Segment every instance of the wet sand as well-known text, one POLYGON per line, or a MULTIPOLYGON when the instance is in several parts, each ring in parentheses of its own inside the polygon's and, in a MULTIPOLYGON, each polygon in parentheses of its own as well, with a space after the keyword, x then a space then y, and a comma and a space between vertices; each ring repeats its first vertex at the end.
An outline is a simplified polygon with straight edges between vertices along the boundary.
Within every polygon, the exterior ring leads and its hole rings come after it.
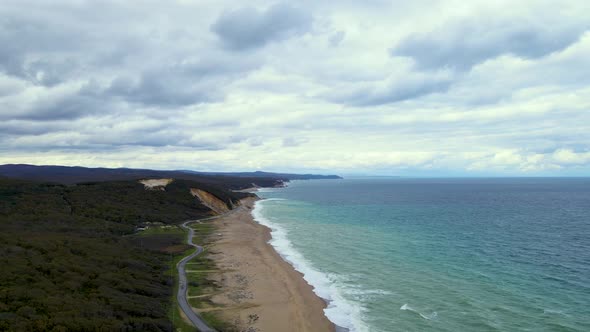
POLYGON ((313 293, 313 289, 293 267, 282 259, 268 242, 271 237, 269 228, 254 222, 251 212, 255 200, 250 198, 242 201, 242 208, 216 220, 215 223, 218 227, 213 244, 208 249, 208 256, 215 260, 219 271, 211 274, 221 287, 221 293, 212 297, 212 301, 224 309, 218 311, 224 319, 239 326, 241 330, 266 332, 287 331, 335 331, 335 326, 325 317, 323 310, 326 306, 325 302, 313 293))

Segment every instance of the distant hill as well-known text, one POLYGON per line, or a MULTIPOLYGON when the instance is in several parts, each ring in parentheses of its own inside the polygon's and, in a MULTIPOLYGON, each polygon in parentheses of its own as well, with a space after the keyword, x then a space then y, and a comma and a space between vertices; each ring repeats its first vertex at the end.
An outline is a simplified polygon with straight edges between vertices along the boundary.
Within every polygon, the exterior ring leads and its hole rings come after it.
POLYGON ((54 182, 66 184, 72 184, 81 182, 133 180, 147 178, 163 177, 196 181, 223 186, 229 189, 242 189, 250 187, 254 184, 261 187, 270 187, 279 185, 290 180, 313 179, 336 179, 341 178, 335 175, 323 176, 325 175, 272 173, 266 172, 242 172, 236 173, 181 171, 169 171, 142 169, 120 168, 95 168, 60 166, 40 166, 24 164, 9 164, 0 166, 0 176, 11 178, 54 182))
POLYGON ((191 174, 222 176, 248 177, 253 178, 274 178, 290 180, 304 180, 327 179, 342 179, 342 177, 335 175, 328 175, 306 174, 279 173, 267 172, 262 171, 248 172, 202 172, 186 170, 181 171, 191 174))

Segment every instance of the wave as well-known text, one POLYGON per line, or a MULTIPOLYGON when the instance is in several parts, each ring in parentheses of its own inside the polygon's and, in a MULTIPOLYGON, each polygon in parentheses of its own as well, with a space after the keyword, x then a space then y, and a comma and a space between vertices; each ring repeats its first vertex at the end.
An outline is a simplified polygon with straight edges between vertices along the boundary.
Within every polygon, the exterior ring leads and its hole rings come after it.
POLYGON ((281 198, 266 198, 263 200, 268 201, 284 201, 287 199, 281 198))
POLYGON ((298 271, 303 274, 304 279, 312 286, 316 294, 327 302, 327 306, 324 310, 326 317, 337 326, 352 332, 360 332, 369 331, 369 328, 361 321, 361 310, 360 306, 352 304, 342 296, 340 290, 329 276, 313 268, 311 264, 293 247, 287 235, 287 231, 282 227, 272 222, 263 215, 264 206, 265 202, 285 199, 271 199, 256 201, 252 214, 255 221, 271 229, 271 239, 269 242, 282 258, 293 266, 298 271))
POLYGON ((561 310, 555 309, 543 309, 543 314, 563 315, 567 315, 561 310))
POLYGON ((394 293, 390 291, 379 289, 362 289, 350 287, 348 287, 346 291, 346 294, 362 296, 389 296, 394 295, 394 293))
POLYGON ((404 310, 413 312, 417 314, 421 317, 427 320, 429 320, 436 319, 438 315, 436 311, 432 312, 432 313, 427 315, 420 312, 411 307, 407 304, 405 304, 400 307, 400 310, 404 310))

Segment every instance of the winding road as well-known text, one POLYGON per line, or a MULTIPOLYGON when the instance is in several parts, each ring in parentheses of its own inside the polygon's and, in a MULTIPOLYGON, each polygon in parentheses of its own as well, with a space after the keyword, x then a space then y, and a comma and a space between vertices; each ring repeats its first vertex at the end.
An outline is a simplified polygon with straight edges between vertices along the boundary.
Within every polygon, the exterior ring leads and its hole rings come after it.
POLYGON ((183 312, 197 329, 202 332, 215 332, 215 330, 208 326, 202 318, 196 313, 192 309, 187 299, 187 287, 188 285, 186 275, 185 267, 188 261, 189 261, 203 252, 203 247, 200 246, 193 243, 194 230, 186 225, 189 223, 201 221, 197 220, 195 221, 187 221, 182 224, 182 227, 188 230, 188 234, 187 243, 196 248, 195 252, 185 257, 177 264, 177 268, 179 277, 179 284, 177 296, 177 300, 183 312))

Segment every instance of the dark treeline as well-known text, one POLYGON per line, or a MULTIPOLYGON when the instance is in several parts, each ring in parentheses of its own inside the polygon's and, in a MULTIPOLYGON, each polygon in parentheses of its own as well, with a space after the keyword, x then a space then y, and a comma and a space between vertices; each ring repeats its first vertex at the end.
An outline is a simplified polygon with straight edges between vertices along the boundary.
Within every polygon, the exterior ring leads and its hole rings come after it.
POLYGON ((22 164, 8 164, 6 165, 0 165, 0 176, 30 180, 43 181, 47 181, 66 184, 95 181, 95 182, 106 181, 137 180, 143 178, 170 178, 194 181, 204 184, 208 184, 219 188, 232 189, 243 189, 251 187, 255 184, 262 187, 269 187, 280 184, 284 181, 287 181, 292 178, 280 174, 266 173, 262 176, 256 173, 202 173, 186 171, 169 171, 142 169, 138 169, 120 168, 116 169, 104 168, 95 168, 60 166, 41 166, 22 164))
POLYGON ((213 183, 200 183, 184 180, 177 180, 168 185, 165 191, 147 190, 136 181, 101 182, 65 185, 0 178, 0 330, 15 331, 171 331, 173 327, 168 316, 169 309, 172 304, 172 280, 170 276, 170 256, 158 248, 140 245, 134 236, 125 236, 134 232, 136 227, 148 222, 176 224, 184 220, 210 215, 210 211, 189 194, 189 188, 199 188, 209 191, 229 204, 249 194, 227 191, 228 187, 241 185, 220 186, 213 183))

